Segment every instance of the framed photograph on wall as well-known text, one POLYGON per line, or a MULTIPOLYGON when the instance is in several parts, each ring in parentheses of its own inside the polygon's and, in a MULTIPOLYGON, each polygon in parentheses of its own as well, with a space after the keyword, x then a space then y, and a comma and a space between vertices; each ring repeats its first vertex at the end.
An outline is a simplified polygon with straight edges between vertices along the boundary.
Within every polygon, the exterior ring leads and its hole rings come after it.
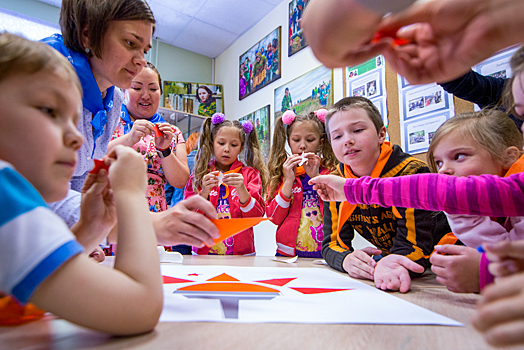
POLYGON ((292 0, 289 4, 289 24, 288 47, 288 58, 304 48, 308 46, 308 45, 303 35, 301 26, 302 16, 305 9, 308 3, 308 0, 292 0))
POLYGON ((281 27, 279 26, 247 51, 239 57, 239 101, 281 77, 281 27))
POLYGON ((239 119, 240 122, 247 120, 252 121, 255 127, 253 131, 257 133, 258 140, 260 144, 261 148, 261 152, 265 162, 267 166, 270 147, 270 105, 267 105, 239 119))
POLYGON ((219 112, 224 113, 223 102, 223 90, 222 85, 213 84, 193 83, 184 82, 164 81, 164 91, 165 107, 176 110, 197 115, 206 116, 211 116, 215 113, 219 112))
POLYGON ((321 66, 287 83, 276 89, 274 94, 275 120, 281 116, 287 110, 291 109, 297 114, 301 114, 305 112, 322 108, 329 109, 333 104, 333 92, 332 87, 333 75, 332 70, 321 66))

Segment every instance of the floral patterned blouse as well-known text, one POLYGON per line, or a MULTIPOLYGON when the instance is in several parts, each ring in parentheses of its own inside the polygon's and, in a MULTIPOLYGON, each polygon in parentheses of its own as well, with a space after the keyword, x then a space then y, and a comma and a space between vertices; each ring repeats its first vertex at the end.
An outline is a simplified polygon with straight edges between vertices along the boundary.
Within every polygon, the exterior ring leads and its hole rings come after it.
MULTIPOLYGON (((165 185, 167 181, 163 170, 161 161, 157 153, 153 136, 148 135, 132 146, 137 152, 142 154, 147 165, 148 177, 148 183, 147 196, 149 204, 149 210, 152 212, 164 211, 168 209, 165 194, 165 185)), ((173 138, 170 148, 171 146, 172 153, 175 153, 177 145, 185 142, 181 130, 175 126, 171 125, 173 132, 173 138)), ((126 123, 121 117, 118 124, 113 134, 112 139, 115 139, 124 135, 124 127, 126 123)))

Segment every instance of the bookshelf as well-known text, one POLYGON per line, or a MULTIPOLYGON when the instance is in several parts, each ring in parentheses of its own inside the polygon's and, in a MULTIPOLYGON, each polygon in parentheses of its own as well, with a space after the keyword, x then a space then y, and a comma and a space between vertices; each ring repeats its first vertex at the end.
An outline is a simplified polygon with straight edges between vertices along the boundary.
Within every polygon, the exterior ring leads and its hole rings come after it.
POLYGON ((188 136, 194 132, 199 132, 203 123, 205 119, 210 117, 197 115, 190 113, 184 112, 163 107, 159 107, 158 112, 168 122, 178 127, 181 131, 183 135, 185 140, 187 140, 188 136))

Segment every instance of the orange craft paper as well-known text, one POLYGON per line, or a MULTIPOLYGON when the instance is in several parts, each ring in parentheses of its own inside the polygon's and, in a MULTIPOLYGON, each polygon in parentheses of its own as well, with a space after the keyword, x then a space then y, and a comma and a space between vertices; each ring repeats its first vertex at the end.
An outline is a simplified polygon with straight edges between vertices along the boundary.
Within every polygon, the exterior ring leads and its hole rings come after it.
POLYGON ((214 240, 214 244, 217 244, 230 237, 256 225, 263 221, 268 220, 268 218, 257 217, 255 218, 248 218, 226 219, 211 219, 212 223, 219 229, 220 237, 214 240))
POLYGON ((24 306, 15 301, 12 297, 8 296, 0 298, 0 326, 14 326, 24 324, 33 321, 41 319, 44 315, 45 311, 41 310, 31 303, 29 303, 24 306))
POLYGON ((108 170, 109 166, 105 164, 104 160, 102 160, 94 159, 94 165, 93 169, 88 173, 94 173, 96 174, 102 169, 108 170))
POLYGON ((163 136, 163 133, 159 128, 158 124, 155 124, 154 129, 156 136, 156 137, 160 137, 163 136))
POLYGON ((376 43, 381 39, 388 37, 392 38, 394 41, 394 45, 401 46, 409 44, 411 42, 407 39, 397 37, 396 32, 390 32, 380 31, 375 33, 373 39, 372 38, 372 43, 376 43))

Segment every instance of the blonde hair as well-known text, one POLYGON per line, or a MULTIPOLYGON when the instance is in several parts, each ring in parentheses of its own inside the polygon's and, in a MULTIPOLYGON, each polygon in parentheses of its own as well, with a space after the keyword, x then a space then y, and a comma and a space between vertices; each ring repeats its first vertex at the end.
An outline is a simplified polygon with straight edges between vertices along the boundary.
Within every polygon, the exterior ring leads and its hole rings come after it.
POLYGON ((508 114, 512 114, 516 117, 522 118, 515 110, 515 104, 514 97, 512 91, 513 84, 516 77, 524 72, 524 45, 512 55, 510 62, 510 66, 512 71, 512 77, 507 81, 499 104, 508 114))
POLYGON ((283 164, 287 157, 285 146, 286 142, 289 142, 289 138, 295 125, 301 122, 308 122, 315 126, 321 141, 323 140, 320 151, 321 162, 320 166, 326 169, 335 169, 338 162, 329 142, 327 142, 324 123, 316 116, 315 112, 311 112, 301 115, 297 115, 289 127, 282 122, 282 117, 278 118, 275 124, 273 138, 273 143, 269 153, 268 164, 269 175, 268 200, 274 198, 279 185, 282 181, 284 175, 283 170, 283 164))
POLYGON ((54 71, 62 67, 69 77, 69 78, 82 94, 82 88, 77 75, 73 67, 65 57, 57 51, 45 43, 31 41, 7 32, 4 32, 0 34, 0 81, 11 75, 18 74, 34 74, 44 70, 54 71))
POLYGON ((496 109, 485 109, 478 112, 465 113, 457 115, 443 123, 437 130, 431 141, 427 156, 428 164, 432 172, 438 172, 438 168, 434 159, 434 154, 435 150, 444 137, 454 132, 459 133, 460 136, 472 139, 480 145, 491 154, 493 160, 503 163, 503 156, 506 149, 513 146, 517 147, 521 153, 524 145, 522 134, 519 131, 514 122, 501 111, 496 109))
POLYGON ((204 122, 200 133, 199 144, 199 149, 196 158, 194 172, 194 179, 193 188, 196 193, 201 186, 202 179, 208 172, 208 164, 213 155, 214 143, 215 138, 219 130, 223 127, 234 127, 238 130, 241 143, 244 148, 244 156, 243 163, 248 166, 253 168, 259 171, 261 177, 262 187, 262 196, 265 193, 267 177, 267 170, 260 150, 260 146, 255 129, 251 121, 247 121, 252 124, 252 131, 248 134, 246 140, 246 134, 241 123, 238 121, 225 120, 218 124, 212 125, 211 118, 207 118, 204 122))
POLYGON ((375 127, 378 134, 384 126, 383 120, 381 114, 377 108, 369 99, 362 97, 356 96, 344 98, 335 103, 325 116, 325 121, 327 136, 328 140, 331 142, 329 130, 329 122, 332 117, 338 112, 343 111, 347 111, 351 109, 360 108, 364 110, 367 114, 373 123, 375 127))

